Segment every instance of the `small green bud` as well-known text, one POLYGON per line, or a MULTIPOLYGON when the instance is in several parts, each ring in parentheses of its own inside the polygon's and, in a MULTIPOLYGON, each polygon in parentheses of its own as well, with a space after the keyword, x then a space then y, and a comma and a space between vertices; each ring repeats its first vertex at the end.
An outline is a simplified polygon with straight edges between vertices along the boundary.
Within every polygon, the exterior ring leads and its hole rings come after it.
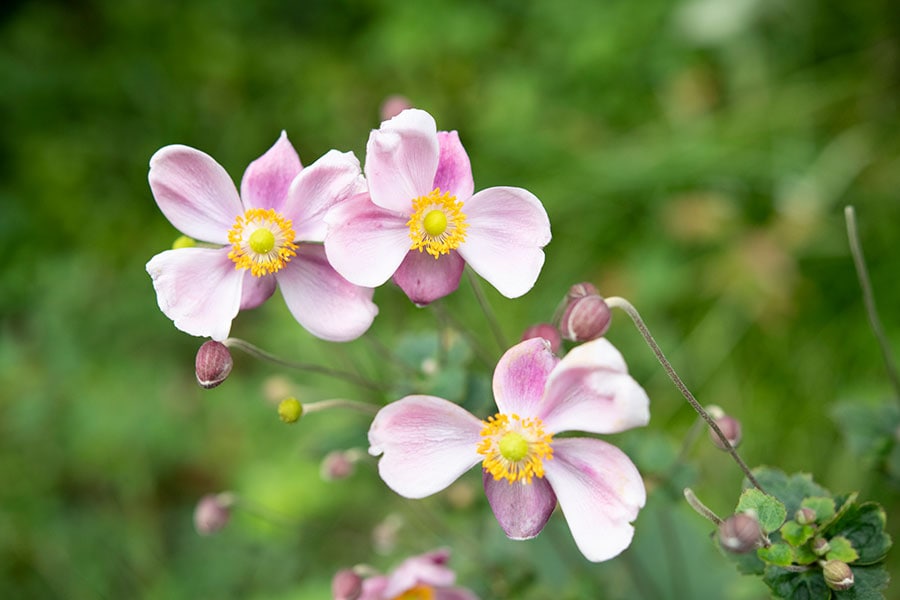
POLYGON ((828 560, 823 565, 823 574, 828 587, 837 591, 849 590, 854 584, 854 576, 852 571, 846 563, 838 560, 828 560))
POLYGON ((823 556, 827 554, 831 549, 831 545, 825 538, 821 537, 816 537, 812 543, 812 549, 815 554, 819 556, 823 556))
POLYGON ((804 507, 798 510, 795 514, 794 518, 796 522, 802 525, 809 525, 815 523, 817 517, 816 513, 813 509, 804 507))
POLYGON ((297 422, 302 415, 303 411, 302 405, 296 398, 290 397, 281 401, 278 406, 278 414, 280 419, 285 423, 291 424, 297 422))

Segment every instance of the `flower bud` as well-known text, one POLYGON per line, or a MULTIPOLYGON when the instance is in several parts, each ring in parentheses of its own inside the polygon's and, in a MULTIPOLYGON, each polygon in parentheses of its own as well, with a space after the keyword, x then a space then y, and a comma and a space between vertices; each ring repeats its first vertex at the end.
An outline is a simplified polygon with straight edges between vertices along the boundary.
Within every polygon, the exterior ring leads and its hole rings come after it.
POLYGON ((355 470, 355 466, 354 453, 350 451, 341 451, 339 450, 328 453, 323 460, 320 467, 320 475, 324 480, 329 481, 344 479, 352 475, 355 470))
POLYGON ((812 509, 805 507, 796 511, 794 519, 796 522, 802 525, 809 525, 815 523, 817 517, 816 512, 812 509))
POLYGON ((289 424, 297 422, 303 414, 303 406, 296 398, 290 397, 281 401, 278 406, 278 415, 282 422, 289 424))
POLYGON ((362 590, 362 578, 355 572, 351 569, 343 569, 335 574, 332 581, 332 590, 333 600, 355 600, 360 597, 362 590))
POLYGON ((557 352, 561 346, 561 337, 558 329, 549 323, 539 323, 528 328, 522 333, 521 342, 533 338, 543 338, 549 342, 552 352, 557 352))
POLYGON ((816 537, 812 543, 812 549, 814 553, 818 556, 823 556, 827 554, 831 549, 829 542, 823 537, 816 537))
MULTIPOLYGON (((735 418, 725 414, 713 419, 716 424, 733 447, 737 447, 741 441, 742 433, 741 423, 735 418)), ((721 450, 727 451, 728 449, 716 433, 710 427, 709 434, 712 443, 721 450)))
POLYGON ((589 341, 603 336, 609 328, 611 321, 611 312, 609 307, 601 296, 597 294, 593 285, 586 283, 573 285, 567 294, 565 307, 560 320, 559 328, 564 339, 577 342, 589 341))
POLYGON ((231 507, 234 503, 234 494, 227 493, 204 495, 197 504, 193 516, 195 529, 199 535, 211 535, 222 529, 230 521, 231 507))
POLYGON ((211 340, 204 343, 199 349, 196 356, 195 365, 196 377, 200 386, 206 389, 214 388, 223 382, 231 372, 233 365, 232 357, 227 347, 219 342, 211 340))
POLYGON ((757 518, 751 514, 739 513, 730 517, 721 523, 718 530, 718 537, 720 545, 727 551, 735 553, 746 553, 757 548, 762 537, 762 532, 757 518))
POLYGON ((829 560, 824 563, 823 568, 823 573, 825 581, 829 588, 838 591, 849 590, 854 584, 854 576, 852 570, 845 562, 837 560, 829 560))
POLYGON ((386 98, 382 104, 380 110, 380 114, 382 121, 386 121, 396 116, 406 109, 412 108, 412 104, 410 103, 409 99, 401 95, 391 95, 386 98))

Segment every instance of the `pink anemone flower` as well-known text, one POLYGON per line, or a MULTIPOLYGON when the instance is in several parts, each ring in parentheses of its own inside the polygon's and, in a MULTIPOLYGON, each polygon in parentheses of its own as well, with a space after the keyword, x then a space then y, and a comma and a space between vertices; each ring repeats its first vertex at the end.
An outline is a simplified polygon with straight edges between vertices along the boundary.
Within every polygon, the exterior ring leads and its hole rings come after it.
POLYGON ((160 210, 181 233, 207 244, 165 251, 153 257, 145 266, 152 279, 161 311, 183 332, 220 341, 228 337, 232 322, 240 310, 257 307, 272 295, 277 284, 293 317, 314 336, 331 341, 345 341, 357 338, 368 329, 378 311, 372 300, 373 290, 349 283, 328 264, 322 244, 326 229, 323 216, 328 209, 365 188, 358 160, 352 153, 329 152, 305 169, 284 131, 273 146, 245 169, 240 196, 226 170, 206 153, 183 145, 169 145, 158 150, 150 160, 149 184, 160 210))
POLYGON ((551 240, 549 220, 541 202, 527 190, 514 187, 493 187, 475 193, 470 161, 455 131, 438 133, 433 117, 422 110, 408 109, 384 123, 368 137, 365 168, 369 194, 361 194, 334 208, 325 218, 330 228, 324 244, 329 259, 339 273, 358 285, 377 287, 392 278, 415 304, 425 305, 456 290, 466 263, 505 296, 517 298, 532 288, 544 263, 543 247, 551 240))
POLYGON ((494 371, 493 390, 499 412, 483 422, 458 405, 435 396, 411 395, 381 408, 369 430, 370 454, 381 455, 378 472, 389 487, 406 498, 423 498, 444 489, 475 464, 482 463, 484 489, 495 516, 509 539, 531 539, 541 532, 558 501, 577 546, 587 559, 597 562, 615 557, 631 544, 634 521, 647 496, 641 476, 631 460, 615 446, 594 437, 553 437, 558 433, 574 430, 599 434, 619 432, 649 423, 649 401, 645 392, 628 374, 622 355, 604 338, 578 346, 560 360, 552 352, 547 341, 537 338, 518 343, 504 354, 494 371))
POLYGON ((477 600, 476 596, 466 588, 454 587, 456 576, 453 570, 446 566, 449 559, 449 551, 442 549, 409 558, 387 575, 380 575, 365 579, 362 584, 362 591, 359 600, 477 600))

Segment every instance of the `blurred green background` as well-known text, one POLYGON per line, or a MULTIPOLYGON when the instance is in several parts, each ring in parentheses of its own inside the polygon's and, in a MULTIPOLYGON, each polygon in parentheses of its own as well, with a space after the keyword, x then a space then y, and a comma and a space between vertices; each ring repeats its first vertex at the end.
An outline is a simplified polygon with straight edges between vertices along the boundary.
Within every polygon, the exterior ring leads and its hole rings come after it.
MULTIPOLYGON (((421 502, 404 502, 382 485, 370 461, 346 481, 324 482, 318 464, 329 450, 365 446, 366 417, 336 412, 310 415, 292 428, 278 422, 274 404, 288 392, 305 401, 353 395, 388 401, 323 376, 287 372, 238 354, 233 375, 221 388, 204 392, 194 382, 193 359, 201 340, 180 333, 159 310, 144 264, 178 235, 157 209, 146 181, 148 159, 159 146, 181 142, 209 152, 236 178, 286 130, 306 165, 331 148, 355 151, 361 159, 384 98, 398 92, 434 115, 441 129, 458 129, 471 158, 477 190, 497 184, 526 187, 544 201, 554 233, 536 289, 521 299, 508 300, 485 288, 510 340, 533 322, 549 320, 569 285, 582 280, 634 302, 700 402, 720 405, 743 421, 746 461, 811 473, 826 487, 883 503, 893 535, 900 533, 900 488, 885 461, 852 453, 830 414, 838 401, 870 406, 897 404, 866 317, 846 241, 842 206, 854 203, 882 317, 893 347, 900 350, 900 201, 900 12, 891 0, 853 2, 761 0, 478 2, 356 0, 143 2, 141 0, 7 2, 0 12, 0 253, 0 593, 7 598, 327 598, 333 571, 362 561, 384 569, 411 554, 449 545, 462 582, 486 598, 766 598, 760 582, 740 577, 707 540, 711 527, 652 479, 672 459, 694 418, 623 316, 609 333, 652 399, 651 427, 616 437, 648 476, 651 498, 629 552, 608 564, 591 565, 578 554, 559 513, 535 542, 506 541, 486 507, 476 471, 451 491, 421 502), (227 528, 212 538, 193 531, 192 510, 200 496, 225 489, 247 500, 227 528)), ((278 297, 259 309, 239 316, 232 333, 287 357, 354 369, 392 385, 404 370, 385 364, 371 339, 338 346, 314 340, 294 322, 278 297)), ((690 451, 691 468, 679 475, 715 510, 727 515, 738 498, 741 474, 703 438, 690 451)), ((381 312, 369 337, 395 350, 440 322, 387 285, 375 293, 381 312)), ((499 356, 467 282, 444 308, 499 356)), ((456 372, 448 385, 486 411, 485 375, 461 381, 456 372)))

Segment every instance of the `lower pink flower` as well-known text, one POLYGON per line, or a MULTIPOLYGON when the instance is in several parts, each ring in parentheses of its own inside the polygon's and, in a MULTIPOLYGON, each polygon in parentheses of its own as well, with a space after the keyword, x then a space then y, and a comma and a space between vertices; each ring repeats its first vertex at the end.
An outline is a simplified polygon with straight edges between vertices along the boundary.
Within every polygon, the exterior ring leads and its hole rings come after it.
POLYGON ((647 499, 642 479, 632 461, 615 446, 593 437, 553 438, 558 433, 576 430, 600 435, 619 432, 649 423, 649 400, 643 389, 629 376, 622 355, 604 338, 578 346, 559 360, 544 339, 529 339, 508 350, 497 364, 493 380, 493 392, 499 412, 484 422, 456 404, 434 396, 414 395, 389 404, 378 412, 369 430, 370 454, 382 456, 378 471, 387 485, 403 497, 422 498, 443 490, 475 464, 482 463, 484 489, 497 521, 510 539, 528 539, 540 534, 558 501, 578 548, 592 562, 613 558, 629 546, 633 536, 633 522, 647 499))
POLYGON ((454 586, 456 575, 447 565, 450 551, 441 549, 407 559, 387 575, 378 575, 361 581, 361 592, 356 600, 479 600, 472 592, 464 588, 454 586))

